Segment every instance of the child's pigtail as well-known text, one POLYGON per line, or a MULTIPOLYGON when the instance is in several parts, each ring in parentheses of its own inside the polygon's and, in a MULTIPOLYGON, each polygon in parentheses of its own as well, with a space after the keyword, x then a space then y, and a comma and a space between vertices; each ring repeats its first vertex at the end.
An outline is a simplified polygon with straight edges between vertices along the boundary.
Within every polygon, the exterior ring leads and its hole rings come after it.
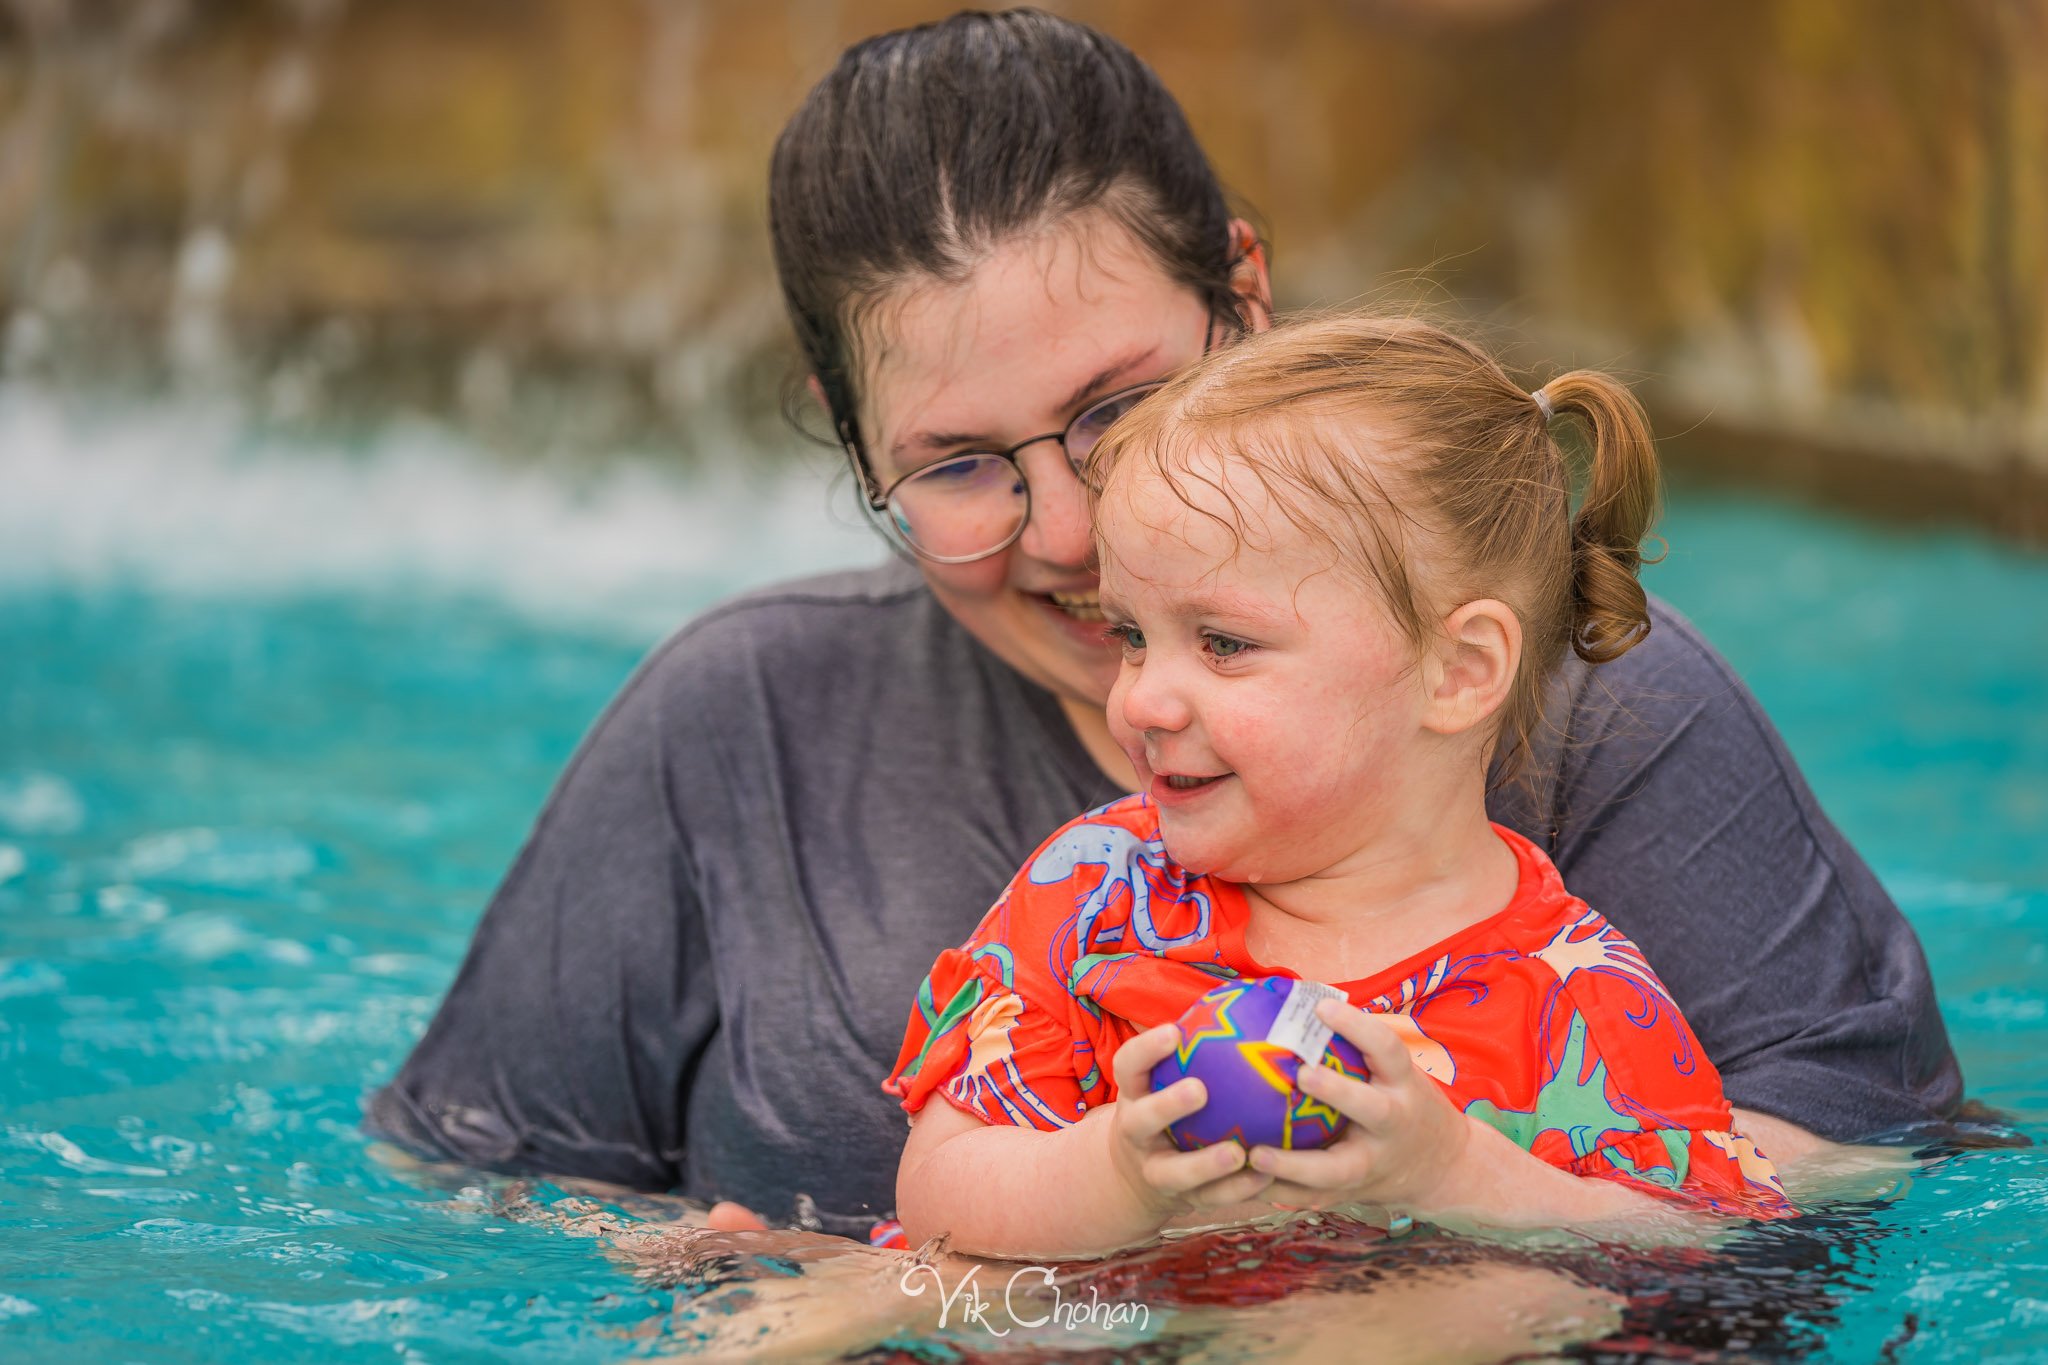
POLYGON ((1582 504, 1572 526, 1572 586, 1571 639, 1574 651, 1586 662, 1597 664, 1614 660, 1645 639, 1650 629, 1646 598, 1638 577, 1642 543, 1659 511, 1660 479, 1650 427, 1643 409, 1623 385, 1595 371, 1574 371, 1552 380, 1540 390, 1539 404, 1560 417, 1578 417, 1585 423, 1590 439, 1591 473, 1582 504))

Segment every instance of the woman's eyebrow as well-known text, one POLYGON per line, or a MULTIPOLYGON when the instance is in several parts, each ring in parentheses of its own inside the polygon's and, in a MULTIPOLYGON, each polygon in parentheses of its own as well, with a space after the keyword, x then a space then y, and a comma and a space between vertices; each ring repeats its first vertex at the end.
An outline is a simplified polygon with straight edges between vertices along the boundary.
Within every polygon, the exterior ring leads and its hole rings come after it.
POLYGON ((1159 351, 1160 346, 1156 343, 1140 352, 1134 352, 1114 362, 1075 388, 1060 407, 1063 412, 1077 409, 1086 400, 1113 381, 1152 361, 1159 351))
MULTIPOLYGON (((1113 362, 1077 386, 1058 407, 1060 411, 1071 412, 1107 385, 1153 361, 1160 349, 1157 343, 1143 350, 1134 352, 1113 362)), ((912 449, 932 452, 965 446, 994 447, 998 442, 985 433, 932 431, 910 433, 891 444, 890 453, 892 459, 912 449)))
POLYGON ((993 438, 974 433, 937 432, 917 432, 898 439, 889 449, 892 460, 910 450, 932 453, 958 447, 992 448, 997 444, 993 438))

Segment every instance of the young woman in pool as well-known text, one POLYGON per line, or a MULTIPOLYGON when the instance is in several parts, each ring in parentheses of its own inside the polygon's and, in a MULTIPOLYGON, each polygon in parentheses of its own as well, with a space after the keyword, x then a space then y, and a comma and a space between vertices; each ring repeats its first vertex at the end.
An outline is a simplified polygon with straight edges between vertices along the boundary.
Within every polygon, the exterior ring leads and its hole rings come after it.
POLYGON ((1123 654, 1106 719, 1142 790, 1068 823, 1027 862, 965 945, 941 954, 918 998, 889 1088, 916 1118, 900 1167, 897 1205, 912 1245, 940 1235, 967 1254, 1056 1259, 1106 1252, 1150 1237, 1174 1220, 1309 1204, 1364 1203, 1419 1217, 1533 1225, 1611 1219, 1655 1207, 1655 1195, 1722 1212, 1787 1213, 1776 1171, 1735 1128, 1718 1076, 1638 948, 1567 891, 1541 848, 1486 818, 1488 774, 1527 756, 1549 682, 1570 646, 1588 664, 1617 660, 1652 630, 1635 569, 1659 497, 1648 424, 1624 387, 1579 370, 1528 394, 1475 347, 1421 321, 1350 318, 1286 327, 1206 358, 1112 430, 1090 454, 1104 617, 1123 654), (1152 1093, 1149 1072, 1180 1044, 1176 1021, 1222 977, 1280 974, 1348 984, 1318 1012, 1366 1058, 1367 1078, 1305 1066, 1300 1087, 1351 1120, 1326 1151, 1285 1151, 1228 1141, 1183 1153, 1166 1131, 1207 1099, 1194 1077, 1152 1093), (1582 417, 1591 437, 1592 476, 1576 517, 1552 415, 1582 417))
MULTIPOLYGON (((939 950, 958 943, 1049 830, 1137 785, 1104 717, 1119 651, 1101 639, 1086 498, 1072 468, 1107 420, 1205 351, 1266 323, 1266 265, 1164 88, 1129 51, 1099 32, 1039 13, 964 16, 863 42, 845 53, 788 123, 771 164, 770 206, 777 270, 810 372, 899 563, 763 591, 705 613, 656 651, 588 735, 494 899, 445 1003, 396 1080, 372 1099, 370 1123, 410 1147, 480 1165, 573 1174, 747 1204, 768 1220, 859 1231, 891 1207, 904 1117, 875 1086, 901 1042, 902 1004, 939 950)), ((1722 1074, 1740 1126, 1782 1162, 1804 1142, 1787 1125, 1846 1140, 1945 1114, 1961 1086, 1915 937, 1862 863, 1823 817, 1753 699, 1689 625, 1652 600, 1650 640, 1590 679, 1570 660, 1552 690, 1555 780, 1490 797, 1493 816, 1542 847, 1570 884, 1646 950, 1722 1074)))

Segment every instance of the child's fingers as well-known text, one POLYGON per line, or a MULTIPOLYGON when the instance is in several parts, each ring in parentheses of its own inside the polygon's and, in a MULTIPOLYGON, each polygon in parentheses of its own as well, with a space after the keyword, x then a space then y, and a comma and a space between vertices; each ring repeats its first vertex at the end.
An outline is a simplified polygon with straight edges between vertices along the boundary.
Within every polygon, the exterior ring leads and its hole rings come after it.
POLYGON ((1258 1196, 1279 1209, 1291 1211, 1321 1208, 1330 1203, 1339 1202, 1335 1191, 1314 1188, 1269 1177, 1270 1182, 1258 1196))
POLYGON ((1407 1046, 1389 1025, 1370 1012, 1340 1001, 1328 1000, 1318 1006, 1318 1017, 1338 1034, 1358 1048, 1373 1079, 1382 1082, 1394 1081, 1405 1075, 1413 1065, 1407 1046))
POLYGON ((1385 1093, 1375 1090, 1372 1084, 1323 1065, 1305 1066, 1298 1072, 1297 1085, 1305 1094, 1329 1104, 1350 1119, 1370 1129, 1383 1126, 1393 1103, 1385 1093))
POLYGON ((1362 1142, 1340 1141, 1326 1149, 1286 1150, 1262 1145, 1251 1149, 1247 1162, 1252 1168, 1274 1176, 1276 1184, 1289 1184, 1309 1190, 1326 1191, 1353 1188, 1367 1177, 1369 1161, 1362 1142))
POLYGON ((1150 1093, 1152 1089, 1150 1076, 1153 1067, 1173 1052, 1180 1042, 1180 1033, 1177 1024, 1165 1023, 1134 1036, 1118 1049, 1111 1065, 1120 1099, 1127 1100, 1150 1093))
POLYGON ((1241 1145, 1233 1141, 1216 1144, 1190 1152, 1169 1148, 1151 1153, 1144 1159, 1143 1172, 1146 1181, 1151 1187, 1164 1193, 1181 1196, 1241 1171, 1246 1167, 1247 1154, 1241 1145))
POLYGON ((1192 1207, 1200 1209, 1218 1209, 1245 1203, 1262 1196, 1274 1180, 1269 1174, 1246 1168, 1197 1188, 1185 1196, 1186 1202, 1192 1207))
POLYGON ((1117 1101, 1117 1119, 1121 1136, 1136 1146, 1151 1147, 1162 1141, 1169 1125, 1203 1108, 1207 1101, 1206 1088, 1201 1080, 1188 1076, 1163 1089, 1130 1099, 1128 1092, 1117 1101))

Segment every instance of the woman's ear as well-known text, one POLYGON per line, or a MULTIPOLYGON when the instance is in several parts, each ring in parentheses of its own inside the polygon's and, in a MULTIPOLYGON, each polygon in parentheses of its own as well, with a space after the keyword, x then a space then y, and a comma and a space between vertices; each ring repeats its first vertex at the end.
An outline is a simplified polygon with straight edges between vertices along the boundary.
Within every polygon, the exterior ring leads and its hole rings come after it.
POLYGON ((806 387, 808 391, 821 410, 825 413, 829 421, 832 416, 831 406, 821 382, 816 375, 808 375, 806 387))
POLYGON ((1239 298, 1241 312, 1250 331, 1256 333, 1267 331, 1273 324, 1271 284, 1265 247, 1250 223, 1242 219, 1233 219, 1230 224, 1230 258, 1233 263, 1229 283, 1239 298))
POLYGON ((1470 730, 1497 712, 1509 697, 1520 663, 1522 632, 1518 617, 1506 603, 1493 599, 1482 599, 1462 605, 1444 619, 1425 678, 1429 691, 1424 700, 1423 728, 1451 736, 1470 730))

